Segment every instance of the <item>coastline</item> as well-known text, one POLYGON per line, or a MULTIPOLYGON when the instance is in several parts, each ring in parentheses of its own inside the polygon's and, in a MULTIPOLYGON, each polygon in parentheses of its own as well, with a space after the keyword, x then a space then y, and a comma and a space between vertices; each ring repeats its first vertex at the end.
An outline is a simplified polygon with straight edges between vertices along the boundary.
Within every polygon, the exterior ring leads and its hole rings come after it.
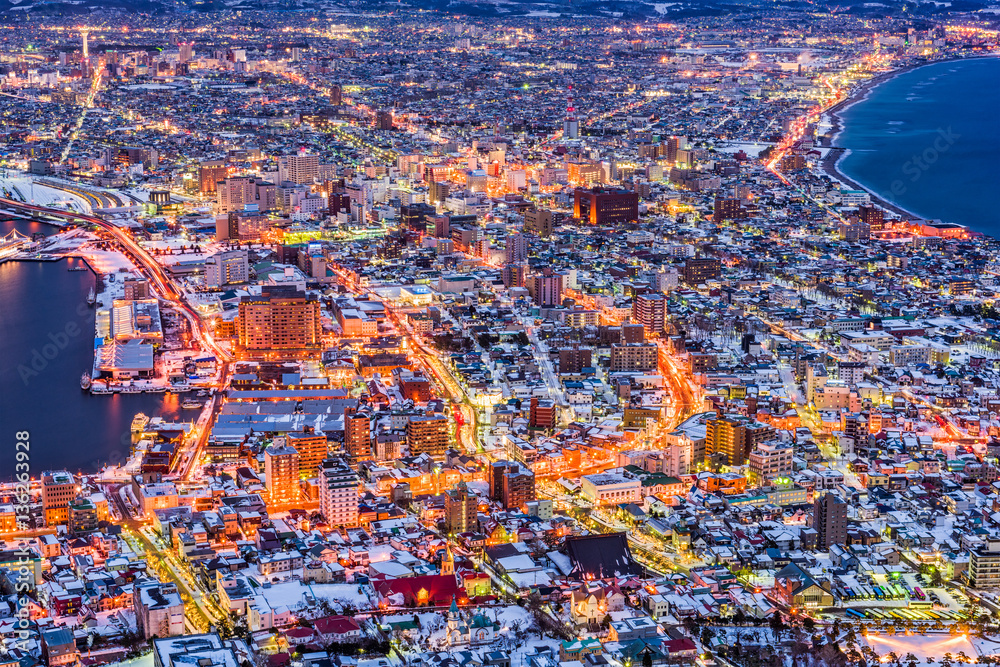
POLYGON ((867 192, 872 203, 897 216, 902 220, 923 221, 928 219, 906 209, 843 173, 840 168, 840 162, 850 154, 850 150, 836 145, 838 140, 844 129, 844 123, 840 115, 851 107, 865 100, 875 88, 905 73, 928 66, 960 61, 1000 57, 995 54, 958 58, 947 58, 930 62, 914 63, 901 68, 880 74, 870 79, 855 90, 847 97, 827 109, 824 114, 829 116, 832 127, 830 131, 824 138, 823 146, 829 149, 820 164, 820 168, 831 178, 853 189, 867 192))

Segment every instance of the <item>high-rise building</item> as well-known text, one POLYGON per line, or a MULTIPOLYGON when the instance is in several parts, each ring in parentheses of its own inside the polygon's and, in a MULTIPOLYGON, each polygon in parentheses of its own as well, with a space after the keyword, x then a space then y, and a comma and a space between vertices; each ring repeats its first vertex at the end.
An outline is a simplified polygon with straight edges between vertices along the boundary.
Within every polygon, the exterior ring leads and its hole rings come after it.
POLYGON ((706 421, 706 437, 705 446, 706 456, 715 465, 740 466, 745 462, 748 454, 748 448, 746 442, 746 422, 742 419, 726 417, 717 417, 706 421))
POLYGON ((827 549, 836 544, 845 544, 847 539, 847 505, 845 501, 834 493, 827 493, 814 499, 813 520, 813 528, 818 532, 817 547, 823 549, 827 549))
POLYGON ((75 478, 68 471, 47 471, 42 473, 42 502, 45 521, 47 526, 61 525, 67 523, 69 516, 69 504, 75 497, 78 490, 75 478))
POLYGON ((370 460, 372 456, 371 437, 371 421, 368 413, 357 412, 345 414, 344 419, 345 436, 344 440, 345 450, 352 460, 357 461, 370 460))
POLYGON ((213 194, 217 192, 217 185, 219 181, 222 181, 227 178, 228 170, 224 162, 220 161, 204 161, 199 166, 199 189, 201 194, 213 194))
POLYGON ((468 492, 467 484, 463 481, 458 483, 456 488, 445 493, 444 511, 445 517, 445 529, 448 534, 455 535, 467 532, 475 532, 478 528, 478 503, 476 497, 468 492))
POLYGON ((870 231, 878 231, 884 229, 884 212, 880 207, 869 204, 859 206, 857 214, 861 222, 868 225, 870 231))
POLYGON ((522 507, 525 503, 536 500, 534 473, 516 462, 508 461, 497 461, 492 464, 489 471, 490 499, 501 502, 506 509, 522 507))
POLYGON ((300 433, 288 433, 286 444, 295 449, 299 458, 299 471, 301 477, 311 477, 316 474, 318 466, 328 456, 329 450, 326 436, 322 433, 317 433, 309 426, 307 430, 300 433))
POLYGON ((576 345, 573 347, 568 347, 559 349, 559 374, 576 374, 581 373, 583 369, 593 365, 592 358, 592 349, 588 347, 580 347, 576 345))
POLYGON ((443 459, 450 442, 449 433, 449 421, 445 415, 429 415, 425 416, 409 416, 406 427, 406 441, 409 448, 410 454, 414 456, 425 453, 436 459, 443 459))
POLYGON ((138 300, 150 298, 149 284, 146 279, 128 278, 123 281, 123 300, 138 300))
POLYGON ((557 408, 554 400, 550 399, 542 399, 536 396, 532 396, 529 405, 529 424, 532 428, 547 429, 551 429, 556 426, 557 418, 557 408))
POLYGON ((647 332, 660 334, 664 333, 667 320, 667 300, 662 294, 641 294, 636 296, 633 301, 632 318, 634 322, 642 325, 647 332))
POLYGON ((299 454, 292 446, 278 444, 267 447, 264 452, 265 484, 268 505, 276 508, 287 507, 297 504, 300 500, 299 487, 299 454))
POLYGON ((194 55, 193 46, 193 42, 178 42, 179 55, 178 62, 181 63, 186 63, 191 61, 194 55))
POLYGON ((556 306, 561 305, 564 286, 562 274, 554 272, 550 267, 546 267, 541 274, 532 276, 530 289, 535 303, 541 306, 556 306))
POLYGON ((509 264, 502 267, 501 272, 501 280, 506 287, 524 287, 526 283, 528 268, 527 264, 521 264, 515 265, 509 264))
POLYGON ((439 181, 433 180, 429 183, 428 200, 433 204, 443 203, 448 197, 450 190, 450 184, 445 181, 439 181))
POLYGON ((319 156, 300 152, 296 154, 279 157, 279 179, 283 182, 287 181, 298 184, 312 184, 318 176, 319 170, 319 156))
POLYGON ((553 214, 551 210, 545 209, 532 208, 525 211, 524 215, 525 221, 525 230, 530 231, 543 238, 551 236, 553 229, 553 214))
POLYGON ((574 217, 584 220, 596 225, 619 224, 637 221, 639 216, 638 206, 639 196, 636 192, 601 188, 589 189, 577 188, 574 192, 574 217))
POLYGON ((276 209, 276 186, 272 183, 249 176, 226 177, 217 186, 217 209, 219 213, 240 212, 253 209, 257 212, 264 212, 276 209))
POLYGON ((248 282, 249 278, 249 267, 248 252, 244 250, 231 250, 221 252, 206 258, 204 267, 204 282, 207 287, 220 287, 226 285, 248 282))
POLYGON ((338 106, 342 104, 342 90, 341 86, 337 85, 332 85, 329 89, 330 101, 331 105, 338 106))
POLYGON ((243 358, 283 359, 317 355, 322 349, 320 313, 320 303, 315 299, 291 286, 266 286, 259 296, 246 296, 241 298, 236 324, 237 336, 237 355, 243 358))
POLYGON ((345 528, 358 526, 359 508, 358 479, 357 475, 344 460, 331 458, 323 461, 319 469, 319 480, 320 512, 330 527, 345 528))
POLYGON ((527 260, 528 254, 528 238, 521 234, 515 233, 507 236, 505 248, 505 264, 520 264, 527 260))

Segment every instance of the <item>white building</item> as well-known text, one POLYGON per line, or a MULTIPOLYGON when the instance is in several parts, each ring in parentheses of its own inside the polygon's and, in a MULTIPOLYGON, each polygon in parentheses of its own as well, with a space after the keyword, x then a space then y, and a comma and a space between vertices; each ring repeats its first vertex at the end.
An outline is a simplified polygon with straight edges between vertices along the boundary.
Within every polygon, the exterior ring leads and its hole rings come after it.
POLYGON ((581 477, 581 495, 596 505, 615 504, 641 501, 641 483, 638 479, 628 478, 622 475, 611 473, 601 473, 581 477))
POLYGON ((333 527, 354 527, 358 525, 358 509, 359 505, 358 486, 358 480, 356 474, 342 459, 326 459, 320 466, 319 475, 320 511, 329 525, 333 527))
POLYGON ((249 278, 248 252, 244 250, 232 250, 214 254, 205 260, 205 285, 209 287, 219 287, 231 284, 248 282, 249 278))

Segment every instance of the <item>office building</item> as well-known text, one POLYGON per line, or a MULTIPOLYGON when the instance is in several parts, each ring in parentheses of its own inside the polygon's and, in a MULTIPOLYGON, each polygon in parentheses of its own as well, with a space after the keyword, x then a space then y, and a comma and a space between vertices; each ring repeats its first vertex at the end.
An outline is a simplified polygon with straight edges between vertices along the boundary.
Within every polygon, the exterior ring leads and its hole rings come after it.
POLYGON ((268 505, 274 508, 288 508, 299 503, 300 499, 299 488, 299 454, 293 447, 280 444, 276 445, 272 444, 264 450, 265 485, 268 505))
POLYGON ((320 305, 317 300, 291 286, 265 286, 259 296, 246 296, 241 298, 236 324, 237 336, 237 355, 241 358, 270 359, 291 359, 316 356, 322 349, 320 311, 320 305))
POLYGON ((554 400, 550 399, 542 399, 536 396, 532 396, 529 405, 529 426, 538 429, 551 429, 555 428, 557 419, 557 408, 554 400))
POLYGON ((217 191, 217 184, 226 179, 228 170, 224 162, 220 161, 205 161, 200 164, 199 169, 199 192, 204 195, 215 194, 217 191))
POLYGON ((76 495, 78 491, 77 483, 73 475, 66 471, 47 471, 42 474, 42 504, 46 526, 52 526, 66 524, 69 517, 69 505, 76 495))
POLYGON ((832 546, 845 544, 847 539, 847 503, 835 493, 827 493, 815 498, 813 513, 813 528, 818 532, 817 543, 817 548, 827 550, 832 546))
POLYGON ((778 441, 758 443, 751 451, 748 458, 748 468, 758 482, 764 482, 791 473, 794 467, 793 460, 794 449, 791 444, 778 441))
POLYGON ((358 526, 359 508, 358 476, 344 460, 331 458, 323 461, 319 469, 319 481, 320 512, 329 526, 336 528, 349 528, 358 526))
POLYGON ((450 442, 449 421, 445 415, 430 415, 426 416, 410 416, 406 425, 406 441, 411 455, 415 456, 425 453, 435 459, 443 459, 450 442))
POLYGON ((739 466, 744 464, 748 455, 746 420, 738 417, 726 416, 706 420, 706 437, 705 446, 706 456, 711 462, 713 467, 724 466, 739 466))
POLYGON ((205 259, 204 280, 206 286, 216 288, 231 284, 246 283, 249 279, 249 267, 248 252, 244 250, 231 250, 215 254, 205 259))
POLYGON ((639 216, 638 207, 639 197, 637 193, 625 190, 614 190, 602 188, 591 189, 577 188, 574 192, 574 217, 596 225, 603 225, 622 224, 637 221, 639 216))
POLYGON ((265 180, 247 176, 228 177, 217 183, 217 197, 216 204, 217 212, 221 214, 246 211, 260 213, 277 209, 276 186, 265 180))
POLYGON ((686 260, 680 272, 680 276, 685 283, 692 286, 696 286, 704 283, 710 280, 714 280, 719 278, 721 274, 721 264, 720 260, 713 258, 691 258, 686 260))
POLYGON ((444 511, 445 532, 451 535, 469 532, 474 532, 478 530, 478 504, 476 496, 469 493, 466 482, 458 482, 457 488, 445 492, 444 511))

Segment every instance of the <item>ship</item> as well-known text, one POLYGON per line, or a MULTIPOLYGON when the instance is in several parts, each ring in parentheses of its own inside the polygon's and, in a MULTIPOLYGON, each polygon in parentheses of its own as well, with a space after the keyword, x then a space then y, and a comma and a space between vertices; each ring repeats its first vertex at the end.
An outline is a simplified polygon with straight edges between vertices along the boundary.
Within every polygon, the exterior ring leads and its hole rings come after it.
POLYGON ((134 417, 131 424, 131 433, 142 433, 149 421, 149 417, 140 411, 134 417))
POLYGON ((186 400, 181 403, 181 409, 198 409, 203 407, 203 404, 201 402, 193 400, 186 400))
POLYGON ((81 377, 80 385, 82 390, 87 390, 91 388, 92 382, 92 378, 90 374, 86 372, 84 372, 81 377))
POLYGON ((87 302, 89 306, 93 306, 96 302, 96 296, 95 291, 92 286, 87 296, 87 302))

